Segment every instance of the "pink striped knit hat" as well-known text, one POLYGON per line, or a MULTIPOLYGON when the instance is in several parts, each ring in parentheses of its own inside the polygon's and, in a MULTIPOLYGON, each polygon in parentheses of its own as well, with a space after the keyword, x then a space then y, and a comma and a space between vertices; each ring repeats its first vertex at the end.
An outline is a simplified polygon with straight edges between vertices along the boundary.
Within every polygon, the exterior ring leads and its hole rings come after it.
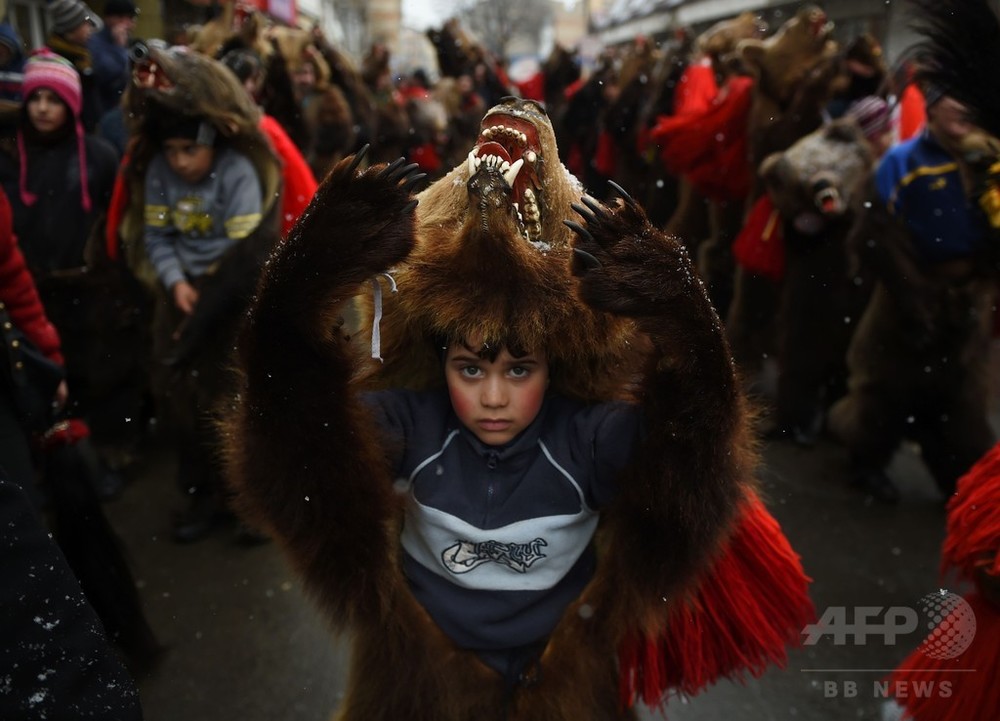
MULTIPOLYGON (((66 59, 46 48, 42 48, 31 54, 24 67, 23 95, 26 104, 34 91, 40 88, 47 88, 57 95, 67 106, 72 114, 77 139, 78 157, 80 167, 81 199, 83 209, 88 213, 92 206, 89 194, 83 125, 81 119, 81 114, 83 101, 80 77, 73 65, 66 59)), ((24 143, 23 132, 19 130, 17 136, 18 149, 20 157, 19 189, 22 202, 27 206, 33 205, 37 199, 36 195, 27 190, 27 157, 24 143)))

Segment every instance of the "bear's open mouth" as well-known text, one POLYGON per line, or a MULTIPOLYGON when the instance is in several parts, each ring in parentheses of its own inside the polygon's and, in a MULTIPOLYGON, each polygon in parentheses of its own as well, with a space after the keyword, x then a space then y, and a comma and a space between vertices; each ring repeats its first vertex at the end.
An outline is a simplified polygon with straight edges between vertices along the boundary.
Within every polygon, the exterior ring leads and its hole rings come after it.
POLYGON ((539 178, 542 156, 538 131, 530 121, 502 111, 489 113, 482 122, 480 134, 475 146, 468 156, 468 170, 470 179, 480 172, 490 172, 502 175, 505 183, 511 190, 511 200, 521 233, 530 242, 536 245, 542 243, 541 234, 542 193, 539 178))
POLYGON ((138 88, 166 92, 174 89, 174 83, 167 75, 163 68, 152 57, 148 56, 140 60, 133 61, 133 70, 132 74, 133 82, 138 88))
POLYGON ((839 193, 834 187, 826 187, 820 189, 816 194, 814 198, 815 206, 825 215, 839 215, 844 209, 843 202, 839 193))

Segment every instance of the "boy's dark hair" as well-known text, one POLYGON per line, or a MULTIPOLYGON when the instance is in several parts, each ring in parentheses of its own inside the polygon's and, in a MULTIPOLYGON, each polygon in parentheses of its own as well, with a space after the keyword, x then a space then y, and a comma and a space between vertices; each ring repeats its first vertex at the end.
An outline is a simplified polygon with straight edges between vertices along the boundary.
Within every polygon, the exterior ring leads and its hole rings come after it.
POLYGON ((532 353, 519 340, 513 337, 509 337, 492 341, 486 341, 477 347, 470 345, 467 339, 455 338, 449 338, 445 336, 436 336, 430 340, 440 352, 440 358, 443 364, 449 348, 456 345, 460 345, 481 359, 494 362, 502 351, 506 349, 513 358, 522 358, 532 353))
POLYGON ((166 140, 178 138, 193 140, 197 144, 215 148, 218 144, 219 136, 215 128, 209 120, 201 116, 186 116, 169 113, 153 114, 149 127, 151 137, 161 146, 166 140))

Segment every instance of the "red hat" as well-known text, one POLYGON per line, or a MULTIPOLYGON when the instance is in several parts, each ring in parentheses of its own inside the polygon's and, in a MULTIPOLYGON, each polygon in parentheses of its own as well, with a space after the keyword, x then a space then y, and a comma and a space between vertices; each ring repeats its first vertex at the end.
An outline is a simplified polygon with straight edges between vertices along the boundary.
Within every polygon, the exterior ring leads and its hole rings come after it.
MULTIPOLYGON (((88 189, 84 143, 84 133, 81 120, 82 100, 81 79, 75 68, 68 60, 46 48, 41 48, 29 57, 24 67, 23 96, 26 103, 34 91, 41 88, 49 89, 59 97, 71 111, 76 128, 80 169, 82 203, 84 210, 89 212, 91 205, 88 189)), ((37 198, 27 190, 27 157, 25 153, 23 135, 19 130, 17 139, 20 158, 20 196, 25 205, 32 206, 37 198)))

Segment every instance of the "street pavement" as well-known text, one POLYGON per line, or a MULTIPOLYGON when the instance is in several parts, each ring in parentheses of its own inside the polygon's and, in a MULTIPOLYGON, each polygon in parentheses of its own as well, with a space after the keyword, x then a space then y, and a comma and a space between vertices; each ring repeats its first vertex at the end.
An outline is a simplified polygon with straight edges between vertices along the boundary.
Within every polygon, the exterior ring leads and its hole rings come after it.
MULTIPOLYGON (((157 668, 139 681, 143 708, 148 721, 188 721, 301 719, 307 721, 329 720, 343 694, 347 656, 345 644, 330 633, 303 593, 301 584, 274 543, 247 547, 238 544, 235 525, 193 545, 178 546, 169 538, 170 513, 182 500, 173 480, 174 465, 171 453, 153 438, 142 461, 130 471, 130 481, 122 497, 105 505, 109 516, 128 549, 150 622, 168 650, 157 668)), ((945 520, 943 500, 911 447, 903 447, 889 470, 904 496, 898 506, 881 505, 847 484, 847 453, 833 442, 823 441, 807 449, 788 442, 767 442, 763 448, 764 464, 760 473, 768 506, 801 556, 818 614, 841 607, 850 622, 860 607, 874 607, 870 630, 878 631, 888 608, 918 609, 921 598, 943 587, 960 591, 939 578, 938 567, 945 520)), ((693 699, 671 699, 664 712, 671 721, 709 721, 731 716, 742 721, 882 719, 884 702, 878 681, 922 641, 925 629, 890 639, 881 632, 838 640, 829 636, 791 651, 786 668, 770 668, 762 677, 741 683, 721 682, 693 699)), ((662 710, 643 710, 642 720, 663 718, 662 710)))

